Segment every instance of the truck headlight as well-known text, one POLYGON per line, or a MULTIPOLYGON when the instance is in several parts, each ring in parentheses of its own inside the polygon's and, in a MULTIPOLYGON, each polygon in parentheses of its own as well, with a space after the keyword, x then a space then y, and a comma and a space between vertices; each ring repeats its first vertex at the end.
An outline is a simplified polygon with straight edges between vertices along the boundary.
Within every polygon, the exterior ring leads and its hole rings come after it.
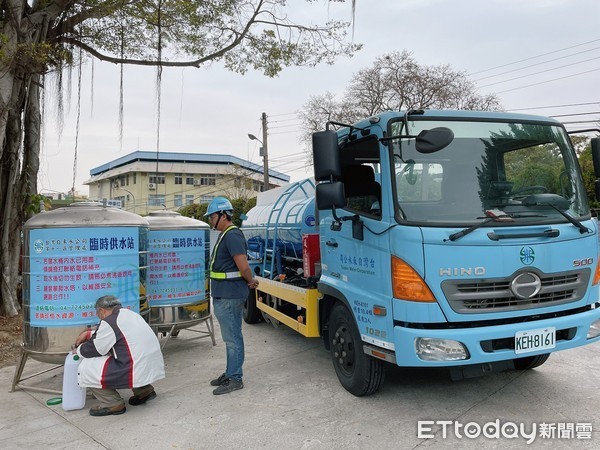
POLYGON ((469 354, 465 346, 461 342, 453 340, 432 338, 417 338, 415 341, 415 348, 417 356, 424 361, 453 361, 469 359, 469 354))
POLYGON ((591 324, 587 334, 587 339, 591 339, 596 337, 600 335, 600 319, 598 319, 591 324))

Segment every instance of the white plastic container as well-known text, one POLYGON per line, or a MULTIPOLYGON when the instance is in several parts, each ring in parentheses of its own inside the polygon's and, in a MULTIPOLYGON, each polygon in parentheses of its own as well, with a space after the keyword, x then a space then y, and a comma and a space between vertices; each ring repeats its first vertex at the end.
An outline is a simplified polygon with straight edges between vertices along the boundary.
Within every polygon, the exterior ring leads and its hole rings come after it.
POLYGON ((77 377, 79 365, 81 361, 80 357, 76 354, 68 353, 65 359, 63 378, 62 397, 62 407, 64 411, 72 410, 76 410, 84 408, 86 399, 86 389, 79 386, 77 377))

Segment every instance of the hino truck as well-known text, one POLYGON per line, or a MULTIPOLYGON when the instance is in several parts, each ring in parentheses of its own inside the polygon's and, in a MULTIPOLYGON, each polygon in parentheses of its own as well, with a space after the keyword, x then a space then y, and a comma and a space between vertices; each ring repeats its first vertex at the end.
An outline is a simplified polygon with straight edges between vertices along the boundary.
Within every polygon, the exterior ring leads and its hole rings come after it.
MULTIPOLYGON (((314 177, 262 194, 242 226, 248 241, 250 265, 259 277, 260 285, 248 298, 243 317, 248 324, 263 320, 292 328, 307 337, 321 337, 331 354, 334 369, 343 387, 356 396, 374 394, 383 383, 386 363, 407 367, 448 367, 453 379, 467 378, 498 370, 528 370, 542 365, 551 353, 597 342, 600 338, 600 280, 598 223, 591 215, 576 152, 562 123, 548 117, 492 112, 411 110, 404 112, 387 112, 350 125, 328 121, 326 129, 313 135, 314 177)), ((600 139, 592 138, 592 153, 596 178, 600 178, 600 139)), ((600 182, 596 180, 596 195, 600 198, 600 182)))

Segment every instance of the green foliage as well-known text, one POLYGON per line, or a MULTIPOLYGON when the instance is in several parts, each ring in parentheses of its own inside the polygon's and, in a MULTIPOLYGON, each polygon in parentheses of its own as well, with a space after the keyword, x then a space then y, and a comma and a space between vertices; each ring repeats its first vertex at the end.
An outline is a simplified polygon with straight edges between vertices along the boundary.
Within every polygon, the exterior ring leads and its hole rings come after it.
MULTIPOLYGON (((62 46, 47 42, 37 43, 25 42, 17 45, 15 54, 13 59, 15 66, 15 72, 21 74, 42 74, 48 71, 50 67, 55 67, 63 63, 70 64, 72 61, 72 56, 70 51, 62 46)), ((10 56, 6 54, 5 58, 10 56)))
POLYGON ((52 204, 52 200, 44 195, 38 194, 30 194, 27 202, 24 202, 28 205, 27 210, 30 216, 41 212, 41 204, 43 204, 46 211, 50 211, 52 204))
POLYGON ((505 161, 507 178, 514 182, 513 191, 529 186, 541 185, 546 187, 549 192, 560 192, 559 180, 559 176, 564 167, 564 163, 561 157, 551 151, 544 145, 529 148, 527 152, 520 151, 505 154, 505 161))
MULTIPOLYGON (((251 67, 271 77, 276 75, 286 66, 313 66, 321 62, 331 63, 340 55, 350 55, 360 49, 361 45, 346 42, 346 31, 351 23, 333 20, 321 25, 299 23, 292 18, 286 0, 205 0, 200 2, 191 0, 135 1, 131 2, 87 0, 75 3, 64 10, 60 23, 62 27, 51 31, 59 42, 63 37, 69 45, 83 48, 86 53, 92 48, 94 56, 102 60, 143 64, 160 59, 162 66, 199 66, 212 61, 222 61, 229 70, 242 73, 251 67)), ((306 0, 305 9, 317 9, 323 6, 306 0)), ((330 7, 329 16, 339 12, 330 7)), ((313 23, 316 15, 308 15, 313 23)))
POLYGON ((203 221, 207 223, 209 222, 203 217, 207 210, 208 204, 206 203, 199 204, 194 204, 183 206, 177 211, 184 216, 192 218, 203 221))
MULTIPOLYGON (((248 199, 244 198, 231 199, 231 202, 234 208, 233 223, 237 226, 241 226, 242 222, 240 216, 247 213, 252 208, 256 205, 256 197, 248 199)), ((179 209, 179 213, 184 216, 194 218, 208 223, 208 220, 204 216, 207 210, 208 205, 206 202, 201 204, 195 204, 187 205, 179 209)))
POLYGON ((594 172, 591 150, 591 146, 589 145, 579 154, 579 164, 581 169, 585 188, 588 200, 591 208, 600 208, 600 199, 596 199, 595 194, 595 182, 596 178, 594 172))
POLYGON ((256 197, 248 198, 248 199, 244 198, 232 199, 231 202, 234 208, 233 222, 237 226, 241 226, 242 222, 240 218, 241 214, 245 214, 252 208, 256 205, 256 197))

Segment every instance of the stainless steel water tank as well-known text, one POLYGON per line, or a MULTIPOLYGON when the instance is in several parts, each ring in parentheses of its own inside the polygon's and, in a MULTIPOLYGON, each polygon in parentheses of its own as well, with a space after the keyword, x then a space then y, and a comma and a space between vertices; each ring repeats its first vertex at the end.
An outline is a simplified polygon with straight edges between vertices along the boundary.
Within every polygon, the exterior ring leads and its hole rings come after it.
POLYGON ((51 211, 38 214, 26 222, 23 229, 24 247, 23 272, 23 305, 24 321, 23 332, 24 348, 33 358, 43 362, 61 364, 77 336, 88 327, 97 323, 95 301, 101 296, 111 294, 119 298, 124 306, 144 315, 148 313, 145 291, 148 222, 138 215, 94 202, 81 202, 51 211))
POLYGON ((148 275, 147 292, 150 309, 150 325, 158 332, 176 332, 181 329, 191 327, 210 316, 210 303, 208 293, 208 279, 207 274, 209 251, 209 226, 204 222, 184 216, 176 212, 166 210, 151 212, 147 217, 150 227, 148 238, 148 275))

